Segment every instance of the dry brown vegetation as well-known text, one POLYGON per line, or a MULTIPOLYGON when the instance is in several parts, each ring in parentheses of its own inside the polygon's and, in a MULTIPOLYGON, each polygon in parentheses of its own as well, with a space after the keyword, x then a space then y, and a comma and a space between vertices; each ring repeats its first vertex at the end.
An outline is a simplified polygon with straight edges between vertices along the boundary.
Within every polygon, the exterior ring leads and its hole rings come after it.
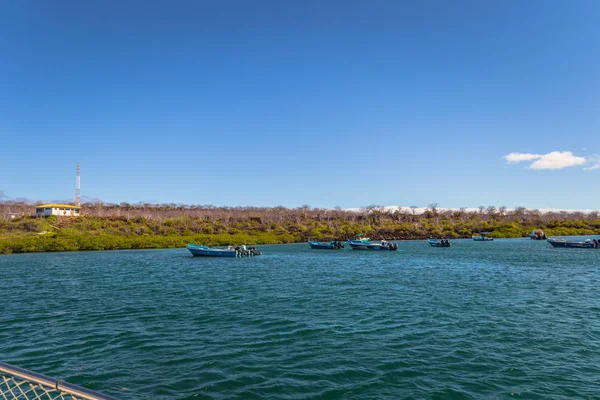
POLYGON ((511 210, 501 207, 480 207, 478 211, 456 210, 440 210, 434 202, 421 214, 413 206, 389 212, 378 206, 370 206, 357 211, 312 208, 308 206, 296 208, 224 207, 165 204, 118 204, 90 203, 83 206, 83 218, 34 218, 35 206, 18 202, 0 202, 0 248, 0 252, 127 248, 178 247, 190 242, 200 242, 204 244, 248 244, 300 242, 311 238, 319 240, 348 239, 361 232, 375 239, 421 239, 433 236, 445 236, 450 238, 467 237, 482 231, 491 231, 495 237, 522 237, 540 227, 549 236, 596 234, 600 232, 600 219, 598 213, 566 212, 543 213, 522 208, 511 210), (24 215, 11 219, 9 213, 24 215), (38 232, 49 232, 52 234, 40 236, 38 232))

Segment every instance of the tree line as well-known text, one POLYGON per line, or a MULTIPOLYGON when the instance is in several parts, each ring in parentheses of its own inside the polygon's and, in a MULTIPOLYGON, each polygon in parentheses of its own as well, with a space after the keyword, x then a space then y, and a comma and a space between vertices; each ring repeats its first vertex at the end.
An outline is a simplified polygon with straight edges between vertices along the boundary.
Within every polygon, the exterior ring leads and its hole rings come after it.
POLYGON ((424 239, 431 236, 454 238, 468 237, 481 231, 490 231, 494 237, 524 237, 535 229, 543 229, 547 236, 588 235, 600 233, 600 218, 598 212, 541 212, 520 207, 510 210, 505 207, 483 206, 474 211, 463 208, 454 210, 440 209, 437 203, 432 203, 423 212, 414 207, 403 207, 393 210, 374 205, 351 211, 338 208, 332 209, 314 208, 307 205, 295 208, 277 207, 220 207, 205 205, 151 204, 147 203, 129 204, 85 203, 82 209, 83 217, 35 218, 35 206, 21 202, 0 202, 0 252, 87 250, 122 248, 180 247, 190 242, 212 245, 286 243, 305 241, 309 239, 324 240, 346 240, 360 233, 375 239, 424 239))

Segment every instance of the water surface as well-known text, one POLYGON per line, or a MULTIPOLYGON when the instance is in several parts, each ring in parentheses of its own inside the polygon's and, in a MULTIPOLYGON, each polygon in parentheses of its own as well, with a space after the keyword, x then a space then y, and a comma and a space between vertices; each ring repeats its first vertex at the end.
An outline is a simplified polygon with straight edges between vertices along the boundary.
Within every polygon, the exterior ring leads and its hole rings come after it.
POLYGON ((392 398, 456 399, 517 397, 530 399, 597 398, 600 391, 600 313, 599 284, 600 250, 554 249, 544 241, 500 240, 488 243, 459 240, 449 248, 430 248, 426 242, 401 242, 399 252, 319 251, 300 245, 262 246, 263 256, 246 259, 193 259, 185 249, 8 255, 0 257, 0 360, 125 399, 268 398, 286 399, 323 398, 371 399, 392 398))

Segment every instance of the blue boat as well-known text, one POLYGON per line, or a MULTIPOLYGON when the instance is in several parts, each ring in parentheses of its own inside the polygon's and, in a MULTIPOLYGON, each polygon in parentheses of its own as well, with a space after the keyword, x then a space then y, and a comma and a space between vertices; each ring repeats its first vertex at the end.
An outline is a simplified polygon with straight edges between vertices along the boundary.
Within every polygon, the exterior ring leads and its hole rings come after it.
POLYGON ((204 257, 250 257, 262 254, 253 247, 245 248, 245 246, 241 246, 235 247, 229 246, 225 249, 215 248, 211 248, 207 246, 203 245, 188 244, 187 248, 193 256, 204 257))
POLYGON ((473 235, 472 238, 475 241, 492 241, 495 239, 486 236, 492 233, 490 232, 481 232, 480 235, 481 236, 473 235))
POLYGON ((358 250, 379 251, 398 251, 398 245, 394 243, 388 242, 383 240, 380 242, 370 242, 350 241, 348 242, 350 246, 353 250, 358 250))
POLYGON ((314 249, 321 249, 334 250, 343 249, 344 247, 341 242, 337 241, 326 242, 322 242, 311 240, 308 241, 308 242, 311 248, 314 249))
POLYGON ((596 239, 592 240, 588 239, 585 241, 568 241, 564 239, 547 239, 547 242, 551 244, 553 247, 562 248, 599 248, 599 243, 596 239))

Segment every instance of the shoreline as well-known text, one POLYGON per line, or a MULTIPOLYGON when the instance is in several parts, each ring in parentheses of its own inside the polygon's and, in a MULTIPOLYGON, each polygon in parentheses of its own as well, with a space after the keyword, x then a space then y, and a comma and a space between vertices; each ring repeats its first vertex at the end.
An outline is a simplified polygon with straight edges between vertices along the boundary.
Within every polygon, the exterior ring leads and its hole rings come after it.
POLYGON ((587 216, 564 214, 545 216, 535 213, 491 214, 471 213, 428 213, 421 215, 403 214, 396 212, 371 212, 364 214, 341 211, 330 214, 323 214, 322 210, 269 210, 265 215, 253 210, 212 210, 202 210, 201 214, 171 216, 172 210, 159 212, 155 215, 137 216, 108 216, 52 217, 40 218, 25 216, 9 219, 0 219, 0 254, 75 251, 87 251, 184 248, 188 243, 201 244, 209 246, 246 245, 265 245, 303 243, 309 240, 326 241, 336 240, 345 241, 361 234, 374 240, 404 241, 411 240, 425 240, 431 237, 445 237, 451 240, 462 238, 468 239, 482 232, 491 232, 490 236, 497 238, 527 238, 532 231, 542 229, 547 236, 588 236, 600 234, 600 219, 596 216, 587 216))
MULTIPOLYGON (((91 252, 114 251, 129 251, 152 250, 167 250, 178 249, 185 250, 187 245, 183 246, 159 247, 120 248, 94 249, 53 250, 46 250, 14 252, 0 252, 0 257, 4 255, 25 254, 56 253, 78 253, 91 252)), ((277 243, 245 244, 252 246, 275 246, 308 244, 307 240, 297 242, 277 243)), ((390 242, 427 242, 427 238, 415 238, 413 239, 385 239, 390 242)), ((497 241, 508 240, 519 240, 532 241, 529 237, 525 236, 525 237, 501 238, 493 238, 497 241)), ((595 236, 600 236, 600 232, 599 234, 581 235, 549 236, 548 238, 553 237, 557 238, 564 237, 576 237, 580 236, 584 237, 595 236)), ((451 241, 471 241, 472 237, 462 237, 460 238, 452 238, 451 241)), ((214 245, 210 247, 224 247, 229 245, 214 245)), ((533 240, 536 241, 544 242, 547 240, 533 240)))

